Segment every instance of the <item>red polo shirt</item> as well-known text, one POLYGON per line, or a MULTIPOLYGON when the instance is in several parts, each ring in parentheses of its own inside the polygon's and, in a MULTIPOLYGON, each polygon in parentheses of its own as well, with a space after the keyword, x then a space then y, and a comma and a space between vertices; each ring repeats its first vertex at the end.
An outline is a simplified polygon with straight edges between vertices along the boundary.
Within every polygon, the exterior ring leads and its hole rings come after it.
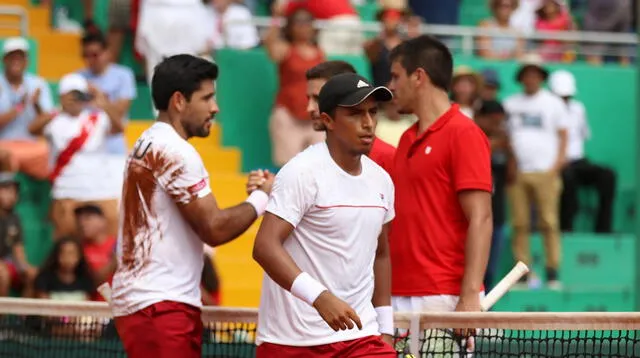
POLYGON ((387 171, 390 175, 395 155, 396 148, 380 139, 376 137, 373 142, 372 147, 368 156, 371 159, 380 166, 387 171))
POLYGON ((392 265, 392 294, 398 296, 459 295, 465 262, 465 243, 469 224, 458 201, 457 192, 465 190, 477 190, 492 191, 492 184, 489 142, 485 135, 475 123, 459 111, 458 105, 452 105, 451 109, 422 134, 418 135, 418 123, 409 128, 403 135, 398 146, 393 169, 393 178, 396 196, 395 202, 396 214, 390 240, 390 249, 392 265))

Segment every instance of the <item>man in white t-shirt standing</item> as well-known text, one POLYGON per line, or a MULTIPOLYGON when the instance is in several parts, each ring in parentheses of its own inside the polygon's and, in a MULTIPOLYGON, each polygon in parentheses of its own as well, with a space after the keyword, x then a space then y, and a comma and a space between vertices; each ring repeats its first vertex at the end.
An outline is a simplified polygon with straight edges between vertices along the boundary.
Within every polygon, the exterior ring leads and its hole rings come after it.
POLYGON ((568 124, 567 164, 562 172, 563 186, 560 208, 560 227, 563 232, 573 232, 573 222, 579 207, 577 190, 581 186, 590 186, 596 190, 599 200, 595 223, 595 233, 612 233, 613 210, 616 182, 615 172, 609 168, 592 162, 585 155, 584 143, 591 135, 584 104, 574 98, 577 92, 575 78, 569 71, 559 70, 551 74, 549 82, 550 89, 562 99, 567 109, 568 124))
MULTIPOLYGON (((560 98, 541 87, 549 73, 540 65, 541 61, 537 56, 529 56, 517 74, 517 81, 523 86, 523 93, 516 94, 506 99, 504 106, 508 114, 508 123, 518 170, 515 182, 507 189, 511 207, 513 231, 513 252, 515 261, 521 261, 528 265, 531 263, 529 237, 530 232, 531 204, 535 204, 540 230, 543 236, 546 258, 546 276, 548 288, 557 289, 561 287, 558 274, 561 248, 560 244, 559 203, 562 187, 561 172, 566 162, 567 132, 567 111, 560 98)), ((539 281, 535 276, 523 277, 522 285, 529 278, 529 286, 537 286, 539 281)))
POLYGON ((34 135, 44 135, 50 147, 52 167, 49 178, 52 185, 51 217, 54 228, 54 237, 58 239, 65 236, 71 236, 77 233, 74 211, 77 207, 89 204, 100 206, 108 223, 109 235, 117 235, 118 209, 117 199, 105 178, 109 177, 106 142, 110 134, 121 133, 123 129, 122 119, 109 117, 104 111, 90 108, 89 99, 89 84, 83 76, 74 73, 64 76, 59 84, 61 111, 54 115, 42 114, 30 123, 28 129, 34 135))
POLYGON ((391 342, 393 327, 390 284, 391 276, 387 234, 389 223, 394 217, 394 188, 390 176, 367 156, 375 137, 377 102, 390 101, 393 94, 384 87, 374 87, 358 74, 348 73, 332 77, 322 88, 319 95, 319 107, 328 140, 312 146, 292 159, 278 173, 267 211, 256 238, 253 254, 266 273, 263 283, 257 332, 257 357, 339 357, 356 356, 397 357, 391 342))
POLYGON ((214 81, 218 74, 218 67, 209 61, 189 55, 175 55, 164 60, 156 67, 152 83, 152 97, 159 114, 156 122, 141 135, 128 159, 125 171, 117 252, 118 267, 113 279, 112 305, 116 328, 129 358, 164 357, 196 358, 201 356, 203 326, 200 315, 201 299, 200 285, 203 266, 203 242, 212 246, 217 246, 232 240, 244 232, 265 210, 273 176, 267 175, 257 178, 258 190, 252 191, 246 202, 224 210, 219 208, 210 188, 209 176, 197 151, 186 140, 192 137, 207 137, 218 109, 215 99, 214 81))

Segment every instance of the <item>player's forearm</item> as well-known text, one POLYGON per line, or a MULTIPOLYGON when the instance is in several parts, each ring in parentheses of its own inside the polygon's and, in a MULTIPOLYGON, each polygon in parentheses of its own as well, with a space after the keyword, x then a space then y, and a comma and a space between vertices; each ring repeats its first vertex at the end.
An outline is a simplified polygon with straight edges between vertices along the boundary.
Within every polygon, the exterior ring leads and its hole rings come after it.
POLYGON ((284 289, 290 291, 294 281, 302 272, 288 252, 284 248, 281 243, 274 243, 265 238, 262 238, 259 232, 254 245, 253 254, 253 258, 264 270, 270 278, 284 289))
POLYGON ((204 242, 211 246, 219 246, 236 238, 246 231, 258 217, 256 210, 251 204, 245 202, 238 205, 222 210, 212 219, 210 233, 201 236, 204 242))
POLYGON ((391 265, 387 235, 384 233, 383 238, 379 239, 378 249, 377 250, 373 268, 374 272, 374 289, 372 301, 374 307, 389 306, 391 305, 391 265))
POLYGON ((386 257, 376 257, 374 264, 374 289, 372 301, 374 307, 387 306, 391 306, 391 265, 390 258, 387 254, 386 257))
POLYGON ((469 221, 468 232, 465 247, 465 266, 460 295, 461 299, 469 295, 478 295, 482 287, 490 250, 493 226, 491 214, 489 210, 488 214, 476 217, 472 217, 469 221))

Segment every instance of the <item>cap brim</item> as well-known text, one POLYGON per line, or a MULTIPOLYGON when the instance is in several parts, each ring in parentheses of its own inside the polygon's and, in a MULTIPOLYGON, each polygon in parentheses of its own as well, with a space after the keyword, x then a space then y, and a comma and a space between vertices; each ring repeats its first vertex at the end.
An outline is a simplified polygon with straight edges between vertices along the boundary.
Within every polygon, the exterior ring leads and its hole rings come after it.
POLYGON ((545 68, 540 65, 536 64, 526 64, 521 67, 517 73, 516 78, 518 82, 521 82, 522 77, 525 71, 532 69, 538 70, 541 74, 543 78, 543 82, 547 80, 549 76, 549 72, 545 68))
POLYGON ((385 87, 382 86, 373 88, 369 87, 362 88, 350 95, 345 98, 338 106, 343 107, 352 107, 356 106, 360 104, 372 95, 377 102, 387 102, 392 100, 393 96, 392 92, 385 87))

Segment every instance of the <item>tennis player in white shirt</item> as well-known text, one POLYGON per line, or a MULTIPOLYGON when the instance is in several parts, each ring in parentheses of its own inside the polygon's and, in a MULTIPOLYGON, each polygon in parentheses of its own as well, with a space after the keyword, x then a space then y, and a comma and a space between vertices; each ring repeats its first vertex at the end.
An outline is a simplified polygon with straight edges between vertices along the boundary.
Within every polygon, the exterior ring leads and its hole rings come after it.
POLYGON ((387 234, 389 223, 394 217, 394 188, 390 177, 383 169, 365 155, 370 151, 374 138, 378 102, 392 100, 392 94, 386 87, 372 87, 367 80, 355 74, 336 75, 324 85, 319 95, 319 107, 327 135, 326 141, 313 145, 292 159, 278 173, 266 213, 256 238, 253 254, 266 273, 263 283, 257 332, 257 357, 397 357, 391 343, 393 323, 390 290, 390 265, 387 234))
POLYGON ((211 122, 218 110, 214 97, 215 93, 214 82, 218 73, 218 67, 209 61, 189 55, 175 55, 164 60, 155 69, 152 82, 152 97, 159 114, 156 122, 140 136, 127 162, 125 171, 117 252, 118 267, 114 276, 111 300, 116 328, 129 358, 165 357, 200 358, 203 329, 200 313, 201 301, 200 283, 203 266, 203 242, 211 246, 217 246, 232 240, 244 232, 265 210, 273 176, 260 174, 257 183, 258 189, 252 192, 244 203, 225 209, 219 208, 210 188, 209 176, 197 151, 187 140, 191 137, 206 137, 210 134, 211 122))

